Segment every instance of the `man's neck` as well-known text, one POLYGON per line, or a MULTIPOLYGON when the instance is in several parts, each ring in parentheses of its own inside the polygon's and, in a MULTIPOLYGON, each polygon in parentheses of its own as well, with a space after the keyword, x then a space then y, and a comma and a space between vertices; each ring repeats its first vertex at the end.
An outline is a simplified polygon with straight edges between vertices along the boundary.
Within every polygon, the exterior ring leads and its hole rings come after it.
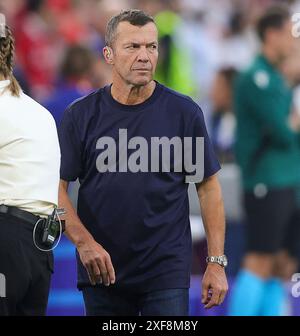
POLYGON ((278 56, 274 50, 274 49, 271 48, 267 46, 264 46, 262 49, 262 53, 264 56, 268 61, 271 64, 275 67, 277 68, 281 66, 280 65, 282 61, 278 56))
POLYGON ((120 103, 126 105, 134 105, 142 103, 150 97, 153 93, 155 89, 156 85, 155 81, 152 80, 151 82, 144 86, 124 85, 122 82, 121 86, 118 82, 113 82, 111 89, 111 94, 114 99, 120 103))

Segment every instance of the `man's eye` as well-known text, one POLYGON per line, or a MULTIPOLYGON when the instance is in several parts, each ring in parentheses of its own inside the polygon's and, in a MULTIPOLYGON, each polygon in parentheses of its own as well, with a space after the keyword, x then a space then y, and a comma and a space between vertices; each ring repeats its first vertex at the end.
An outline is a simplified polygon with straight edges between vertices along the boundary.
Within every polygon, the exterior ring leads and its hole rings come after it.
POLYGON ((157 46, 155 45, 151 45, 150 48, 152 50, 156 50, 157 48, 157 46))

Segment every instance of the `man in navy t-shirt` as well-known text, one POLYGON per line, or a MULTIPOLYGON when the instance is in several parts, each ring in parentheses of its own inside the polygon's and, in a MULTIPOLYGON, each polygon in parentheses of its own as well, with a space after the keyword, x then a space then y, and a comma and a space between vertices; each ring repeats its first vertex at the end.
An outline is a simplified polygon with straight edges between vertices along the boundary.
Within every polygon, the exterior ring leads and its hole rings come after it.
POLYGON ((208 242, 208 265, 202 282, 202 300, 206 308, 221 304, 227 292, 227 283, 224 268, 227 262, 224 253, 224 238, 225 224, 221 191, 216 174, 220 166, 213 152, 207 133, 201 109, 188 97, 171 90, 153 80, 158 56, 157 28, 152 18, 139 10, 127 10, 112 18, 107 26, 106 45, 103 51, 106 62, 112 66, 113 78, 112 84, 74 102, 65 111, 59 132, 62 156, 61 169, 60 205, 66 209, 66 234, 77 247, 78 275, 78 286, 83 292, 87 315, 188 315, 188 292, 190 281, 192 244, 189 219, 188 184, 194 182, 197 188, 208 242), (77 215, 67 195, 68 181, 80 180, 77 215))

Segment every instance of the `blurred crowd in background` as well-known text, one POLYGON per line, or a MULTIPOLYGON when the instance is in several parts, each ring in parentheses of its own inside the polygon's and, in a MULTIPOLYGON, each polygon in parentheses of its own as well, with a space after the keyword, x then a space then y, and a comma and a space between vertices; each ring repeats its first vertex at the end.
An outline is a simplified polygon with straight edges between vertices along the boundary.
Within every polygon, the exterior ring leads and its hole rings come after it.
MULTIPOLYGON (((0 11, 6 14, 8 23, 13 29, 16 41, 16 75, 26 93, 30 95, 48 108, 58 123, 66 106, 75 99, 110 82, 110 68, 105 64, 102 54, 106 24, 110 17, 125 8, 135 8, 142 9, 155 17, 159 29, 160 47, 160 59, 156 75, 156 79, 176 90, 193 97, 203 109, 211 137, 221 162, 232 162, 234 158, 232 147, 234 140, 235 121, 231 106, 231 95, 232 83, 237 72, 247 67, 251 62, 259 47, 259 43, 254 30, 256 20, 267 7, 274 3, 288 3, 292 12, 300 12, 300 1, 248 0, 103 0, 0 0, 0 11)), ((300 80, 300 40, 295 38, 295 54, 285 62, 283 70, 292 83, 296 87, 300 80)))

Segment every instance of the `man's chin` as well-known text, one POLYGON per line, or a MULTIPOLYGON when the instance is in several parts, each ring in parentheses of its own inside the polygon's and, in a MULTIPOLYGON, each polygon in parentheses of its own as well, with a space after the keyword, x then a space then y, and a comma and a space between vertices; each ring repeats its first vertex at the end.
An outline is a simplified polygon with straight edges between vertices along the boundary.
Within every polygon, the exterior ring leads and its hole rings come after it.
POLYGON ((153 79, 152 77, 146 76, 148 77, 145 76, 138 78, 135 78, 132 82, 133 85, 136 86, 144 86, 149 84, 153 79))

